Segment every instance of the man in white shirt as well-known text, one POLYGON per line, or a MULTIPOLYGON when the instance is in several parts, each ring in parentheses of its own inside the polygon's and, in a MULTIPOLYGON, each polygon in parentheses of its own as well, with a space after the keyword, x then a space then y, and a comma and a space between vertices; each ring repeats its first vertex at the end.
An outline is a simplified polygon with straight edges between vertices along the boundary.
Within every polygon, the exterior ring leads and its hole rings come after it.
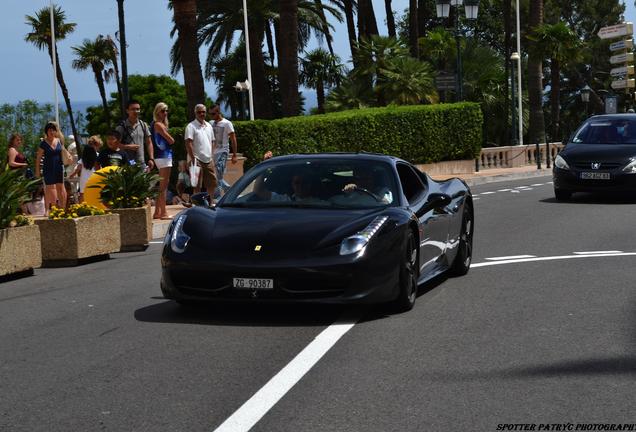
POLYGON ((217 182, 213 153, 215 139, 212 126, 205 120, 206 116, 206 106, 202 104, 198 104, 195 108, 195 119, 186 126, 185 133, 185 141, 186 149, 190 163, 195 162, 201 169, 197 184, 193 184, 194 192, 197 193, 201 191, 201 185, 205 186, 208 193, 213 197, 217 182))

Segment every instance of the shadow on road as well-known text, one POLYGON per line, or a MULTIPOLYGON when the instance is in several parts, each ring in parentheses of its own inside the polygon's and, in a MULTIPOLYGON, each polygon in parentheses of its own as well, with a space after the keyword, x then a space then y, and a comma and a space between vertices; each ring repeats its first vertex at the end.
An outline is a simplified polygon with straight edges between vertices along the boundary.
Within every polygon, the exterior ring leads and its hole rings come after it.
POLYGON ((539 201, 541 202, 567 205, 570 204, 614 204, 619 205, 636 204, 636 194, 631 194, 612 192, 607 193, 574 193, 570 199, 566 201, 559 201, 554 197, 546 198, 539 201))
POLYGON ((199 306, 182 306, 171 300, 137 309, 134 313, 135 319, 142 322, 163 323, 190 324, 225 326, 273 326, 277 327, 294 326, 326 326, 332 324, 347 308, 343 306, 304 304, 263 304, 217 303, 203 304, 199 306))

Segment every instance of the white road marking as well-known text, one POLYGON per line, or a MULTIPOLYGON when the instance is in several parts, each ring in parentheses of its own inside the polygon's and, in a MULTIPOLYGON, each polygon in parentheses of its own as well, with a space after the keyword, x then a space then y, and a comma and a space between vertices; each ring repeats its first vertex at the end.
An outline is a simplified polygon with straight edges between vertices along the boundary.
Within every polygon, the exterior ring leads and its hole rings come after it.
POLYGON ((551 181, 549 182, 546 183, 548 184, 553 184, 553 182, 551 181))
POLYGON ((214 432, 247 432, 306 374, 335 343, 355 325, 361 317, 361 313, 343 316, 323 331, 288 364, 217 428, 214 432))
POLYGON ((529 258, 515 259, 500 261, 485 262, 479 263, 471 264, 471 268, 475 268, 498 265, 519 263, 541 261, 561 260, 570 259, 597 257, 620 256, 636 256, 636 252, 631 252, 627 253, 619 253, 609 254, 605 253, 601 254, 570 255, 541 257, 529 258))
POLYGON ((486 260, 496 261, 499 260, 509 260, 527 258, 532 258, 537 257, 534 255, 519 255, 515 256, 511 256, 495 257, 486 258, 486 260))
POLYGON ((608 254, 617 254, 624 253, 621 251, 614 250, 610 251, 595 251, 577 252, 573 252, 573 254, 581 255, 608 254))
POLYGON ((494 194, 497 192, 489 191, 487 192, 482 192, 481 195, 485 195, 494 194))
POLYGON ((502 189, 498 190, 498 192, 507 192, 512 190, 510 189, 502 189))
POLYGON ((162 241, 150 241, 149 244, 161 244, 163 243, 163 239, 162 241))
POLYGON ((531 187, 525 187, 527 188, 520 189, 518 190, 525 191, 533 190, 533 188, 531 187))
POLYGON ((531 186, 536 187, 545 185, 543 184, 532 184, 531 186))
POLYGON ((515 189, 521 189, 528 188, 528 186, 526 185, 523 186, 515 187, 515 189))
POLYGON ((478 200, 481 198, 477 197, 474 197, 473 200, 478 200))
POLYGON ((516 190, 511 190, 511 193, 520 193, 520 191, 516 190))

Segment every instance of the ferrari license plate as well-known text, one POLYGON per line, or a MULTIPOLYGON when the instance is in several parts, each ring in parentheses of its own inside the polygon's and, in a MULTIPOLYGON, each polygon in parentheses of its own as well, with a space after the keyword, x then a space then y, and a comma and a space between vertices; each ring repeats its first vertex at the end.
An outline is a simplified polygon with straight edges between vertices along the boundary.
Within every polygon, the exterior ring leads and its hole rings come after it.
POLYGON ((233 287, 243 289, 263 289, 261 290, 273 289, 273 279, 249 278, 233 278, 233 287))
POLYGON ((581 175, 581 179, 602 180, 609 180, 610 178, 610 173, 600 172, 582 172, 581 175))

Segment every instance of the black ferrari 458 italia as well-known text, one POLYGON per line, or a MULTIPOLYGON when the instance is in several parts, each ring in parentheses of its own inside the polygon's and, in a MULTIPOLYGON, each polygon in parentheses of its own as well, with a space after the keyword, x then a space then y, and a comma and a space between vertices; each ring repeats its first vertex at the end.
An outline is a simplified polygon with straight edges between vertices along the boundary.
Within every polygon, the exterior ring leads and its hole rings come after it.
POLYGON ((245 174, 215 206, 206 205, 199 196, 200 204, 180 213, 172 223, 163 245, 161 289, 165 297, 184 304, 208 300, 324 302, 333 303, 391 303, 395 310, 404 311, 412 308, 416 299, 418 285, 447 270, 457 275, 467 274, 471 263, 474 220, 472 196, 466 184, 458 178, 437 182, 408 163, 395 157, 367 153, 355 154, 334 153, 280 156, 261 163, 245 174))
POLYGON ((586 120, 574 134, 565 147, 554 160, 553 171, 554 194, 557 200, 568 200, 574 192, 607 192, 611 191, 626 192, 636 192, 636 114, 596 115, 586 120))

